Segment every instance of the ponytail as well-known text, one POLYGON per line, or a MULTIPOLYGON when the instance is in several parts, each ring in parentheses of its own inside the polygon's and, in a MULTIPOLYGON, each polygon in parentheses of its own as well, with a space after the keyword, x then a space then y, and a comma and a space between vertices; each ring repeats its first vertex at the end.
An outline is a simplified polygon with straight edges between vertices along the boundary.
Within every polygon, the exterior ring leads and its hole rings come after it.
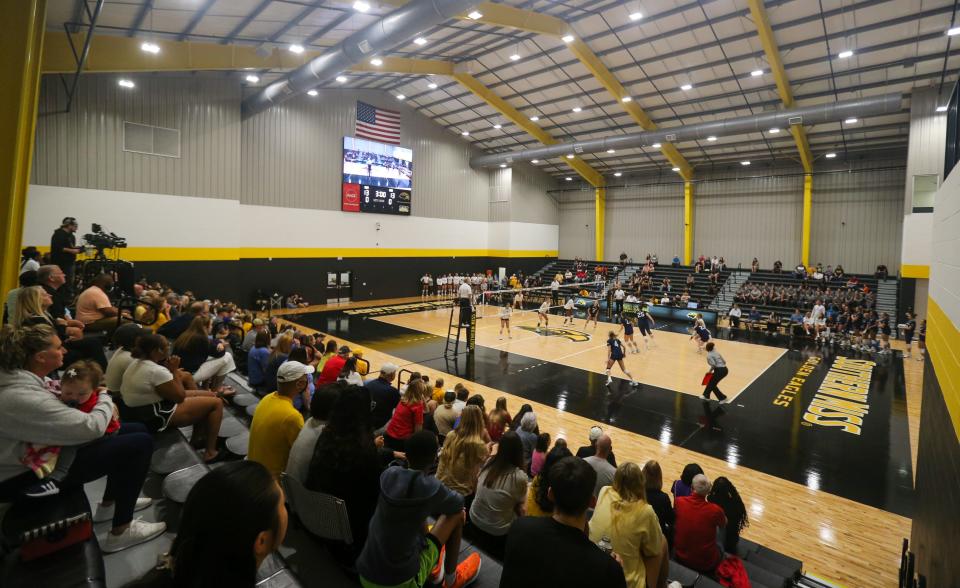
POLYGON ((29 358, 35 354, 48 348, 51 344, 51 340, 56 334, 51 326, 43 324, 17 329, 7 324, 0 329, 0 369, 11 370, 24 369, 29 358))

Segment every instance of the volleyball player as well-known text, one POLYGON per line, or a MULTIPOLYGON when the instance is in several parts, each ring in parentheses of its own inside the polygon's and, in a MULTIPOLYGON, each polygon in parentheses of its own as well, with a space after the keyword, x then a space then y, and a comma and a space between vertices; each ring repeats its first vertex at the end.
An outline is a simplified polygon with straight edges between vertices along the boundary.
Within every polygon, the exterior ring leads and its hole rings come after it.
POLYGON ((516 293, 513 298, 513 307, 517 309, 522 311, 523 307, 523 300, 524 298, 522 290, 517 289, 516 293))
POLYGON ((436 282, 436 293, 438 298, 443 297, 446 293, 447 276, 444 274, 437 277, 436 282))
POLYGON ((587 317, 584 328, 586 329, 591 321, 594 322, 594 329, 596 329, 598 325, 598 318, 600 311, 600 303, 598 299, 594 299, 592 303, 587 310, 587 317))
POLYGON ((625 315, 621 314, 619 319, 620 323, 620 330, 622 330, 624 334, 625 347, 628 353, 632 345, 633 353, 639 353, 639 349, 634 339, 634 326, 632 320, 625 315))
POLYGON ((538 309, 537 312, 537 318, 538 322, 537 325, 536 332, 540 333, 541 319, 545 329, 548 329, 548 320, 550 305, 549 301, 545 300, 538 309))
POLYGON ((421 279, 422 288, 421 297, 423 299, 429 296, 429 290, 431 279, 429 274, 425 274, 421 279))
POLYGON ((571 295, 566 301, 564 305, 564 318, 563 325, 567 325, 569 323, 572 327, 573 323, 573 313, 575 306, 574 298, 571 295))
POLYGON ((706 326, 701 314, 698 312, 694 325, 693 331, 691 335, 691 339, 695 339, 698 347, 697 353, 702 353, 703 347, 710 339, 710 333, 706 326))
POLYGON ((889 353, 891 349, 890 342, 891 328, 889 314, 885 312, 881 314, 881 315, 878 321, 880 331, 881 343, 881 353, 889 353))
POLYGON ((512 308, 509 304, 504 304, 500 309, 499 313, 500 321, 499 339, 502 340, 504 330, 505 328, 509 339, 512 339, 512 335, 510 329, 510 319, 512 308))
POLYGON ((917 358, 918 362, 923 360, 926 348, 925 344, 926 332, 926 320, 924 319, 920 321, 918 333, 918 345, 919 357, 917 358))
POLYGON ((648 311, 647 307, 641 304, 638 304, 637 317, 637 326, 643 339, 645 347, 645 350, 649 350, 649 340, 653 338, 652 329, 651 329, 653 320, 648 311))
POLYGON ((610 331, 608 335, 608 342, 607 340, 608 352, 605 373, 607 376, 606 385, 612 384, 611 369, 614 363, 618 364, 622 372, 628 376, 632 387, 638 385, 631 374, 626 369, 623 361, 625 353, 623 343, 617 337, 615 331, 610 331))

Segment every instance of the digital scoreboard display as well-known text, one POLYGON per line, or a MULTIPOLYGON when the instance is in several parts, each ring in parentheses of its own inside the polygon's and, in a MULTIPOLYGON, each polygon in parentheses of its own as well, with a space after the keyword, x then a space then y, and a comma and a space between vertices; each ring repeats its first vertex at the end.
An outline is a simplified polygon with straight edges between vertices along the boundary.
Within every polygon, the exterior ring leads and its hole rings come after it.
POLYGON ((344 144, 342 198, 342 210, 349 212, 366 212, 388 214, 409 215, 411 211, 412 191, 412 150, 402 147, 349 137, 344 137, 344 144))

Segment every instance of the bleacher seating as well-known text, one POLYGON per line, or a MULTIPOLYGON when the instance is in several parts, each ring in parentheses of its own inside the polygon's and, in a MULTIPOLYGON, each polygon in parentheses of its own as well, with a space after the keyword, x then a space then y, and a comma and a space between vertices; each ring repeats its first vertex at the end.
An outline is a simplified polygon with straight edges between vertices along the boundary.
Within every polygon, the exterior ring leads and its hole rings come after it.
MULTIPOLYGON (((763 270, 756 272, 752 272, 747 282, 745 282, 743 288, 748 288, 754 285, 761 287, 765 285, 784 286, 791 286, 795 288, 799 286, 828 288, 834 291, 838 289, 847 291, 846 280, 854 275, 848 273, 842 281, 836 280, 828 282, 816 282, 795 277, 792 273, 777 273, 767 270, 763 270)), ((789 316, 798 307, 804 312, 812 307, 812 302, 784 303, 765 302, 761 301, 757 302, 737 300, 745 314, 747 310, 755 306, 760 313, 765 317, 771 312, 789 316)), ((859 281, 857 289, 861 289, 866 285, 872 293, 877 294, 878 281, 874 276, 856 275, 859 281)))

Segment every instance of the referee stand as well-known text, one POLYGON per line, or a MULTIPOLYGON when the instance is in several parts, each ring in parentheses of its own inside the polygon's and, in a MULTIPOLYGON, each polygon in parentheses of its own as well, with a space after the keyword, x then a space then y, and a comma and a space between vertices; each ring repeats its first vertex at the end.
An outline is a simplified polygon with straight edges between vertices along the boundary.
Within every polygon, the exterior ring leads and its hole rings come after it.
POLYGON ((450 355, 452 347, 452 355, 458 355, 461 333, 466 330, 467 353, 475 352, 476 326, 476 313, 473 305, 472 296, 459 298, 459 304, 452 304, 444 353, 445 358, 450 355), (459 307, 459 314, 456 312, 459 307))

